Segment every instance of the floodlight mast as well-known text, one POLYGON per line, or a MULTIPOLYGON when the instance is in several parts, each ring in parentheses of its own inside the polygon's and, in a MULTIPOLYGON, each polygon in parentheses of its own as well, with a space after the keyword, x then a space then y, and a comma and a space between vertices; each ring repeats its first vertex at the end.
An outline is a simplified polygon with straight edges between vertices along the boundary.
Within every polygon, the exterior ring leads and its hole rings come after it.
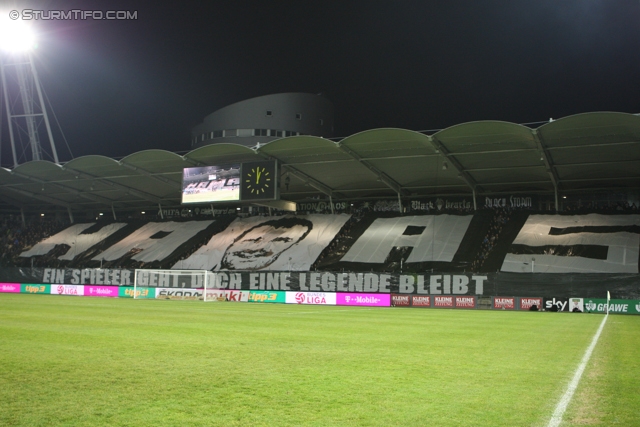
MULTIPOLYGON (((16 148, 16 133, 21 131, 26 132, 31 152, 31 160, 43 160, 39 131, 38 119, 42 118, 44 122, 50 144, 54 162, 59 165, 59 161, 43 96, 42 89, 35 66, 31 50, 34 46, 33 37, 25 23, 21 22, 5 26, 6 22, 2 22, 5 29, 0 36, 3 51, 0 57, 0 70, 4 99, 7 115, 14 167, 18 166, 18 156, 16 148), (7 74, 14 78, 19 95, 12 99, 8 82, 7 74), (17 35, 24 37, 24 40, 17 40, 17 35), (11 29, 16 29, 16 34, 9 33, 11 29), (18 126, 21 120, 24 126, 18 126)), ((13 95, 17 91, 14 86, 13 95)))

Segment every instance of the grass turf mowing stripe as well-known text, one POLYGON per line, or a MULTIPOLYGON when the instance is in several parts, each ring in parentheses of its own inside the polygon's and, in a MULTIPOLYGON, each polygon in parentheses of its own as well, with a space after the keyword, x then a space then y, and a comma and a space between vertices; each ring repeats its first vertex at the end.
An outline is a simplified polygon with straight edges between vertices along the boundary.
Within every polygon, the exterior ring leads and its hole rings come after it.
POLYGON ((563 416, 577 388, 583 373, 600 336, 608 317, 608 314, 606 314, 584 355, 571 381, 568 386, 566 391, 560 400, 554 412, 548 425, 548 427, 558 427, 562 421, 563 416))
POLYGON ((571 373, 584 353, 584 346, 602 319, 600 315, 583 314, 386 308, 370 309, 341 307, 226 303, 210 304, 192 301, 138 300, 9 294, 0 296, 0 425, 165 426, 199 425, 220 426, 408 426, 419 425, 493 427, 545 425, 571 373))

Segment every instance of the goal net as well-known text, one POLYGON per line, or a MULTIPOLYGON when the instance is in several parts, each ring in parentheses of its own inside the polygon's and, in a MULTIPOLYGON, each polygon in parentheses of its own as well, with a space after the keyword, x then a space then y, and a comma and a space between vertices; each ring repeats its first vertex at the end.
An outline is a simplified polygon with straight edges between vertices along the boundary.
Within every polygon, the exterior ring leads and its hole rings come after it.
POLYGON ((146 269, 136 269, 134 277, 134 298, 150 298, 165 299, 188 300, 202 300, 206 301, 211 300, 225 300, 219 298, 218 282, 215 273, 205 270, 168 270, 146 269))

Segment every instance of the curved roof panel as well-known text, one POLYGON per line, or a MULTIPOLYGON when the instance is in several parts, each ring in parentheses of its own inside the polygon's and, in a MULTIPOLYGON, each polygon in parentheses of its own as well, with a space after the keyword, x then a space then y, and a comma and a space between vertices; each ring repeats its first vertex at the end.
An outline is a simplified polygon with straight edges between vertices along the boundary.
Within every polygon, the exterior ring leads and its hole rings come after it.
POLYGON ((598 189, 640 189, 640 117, 631 114, 610 112, 594 112, 565 117, 533 129, 518 124, 496 121, 482 121, 459 124, 430 135, 409 130, 388 128, 368 130, 345 138, 339 142, 312 136, 295 136, 275 140, 256 149, 227 143, 204 146, 182 156, 163 150, 147 150, 131 154, 120 161, 96 155, 80 157, 61 166, 45 161, 24 163, 13 170, 0 169, 0 198, 5 204, 30 208, 49 204, 90 211, 108 207, 137 209, 152 206, 179 206, 182 171, 183 167, 248 162, 271 158, 278 160, 286 177, 282 182, 281 198, 294 201, 305 200, 324 193, 338 199, 345 198, 401 196, 405 198, 448 194, 477 195, 501 193, 545 192, 553 194, 555 187, 564 192, 598 189))

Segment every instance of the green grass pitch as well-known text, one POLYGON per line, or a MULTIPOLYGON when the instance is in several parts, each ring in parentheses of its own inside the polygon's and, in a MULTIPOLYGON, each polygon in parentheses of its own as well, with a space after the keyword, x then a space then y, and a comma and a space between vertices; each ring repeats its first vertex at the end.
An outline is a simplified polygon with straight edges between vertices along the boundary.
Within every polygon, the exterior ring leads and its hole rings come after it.
MULTIPOLYGON (((545 426, 604 316, 591 314, 350 307, 120 299, 0 294, 0 426, 11 426, 435 426, 545 426)), ((611 315, 565 416, 563 425, 640 426, 640 316, 611 315)))

